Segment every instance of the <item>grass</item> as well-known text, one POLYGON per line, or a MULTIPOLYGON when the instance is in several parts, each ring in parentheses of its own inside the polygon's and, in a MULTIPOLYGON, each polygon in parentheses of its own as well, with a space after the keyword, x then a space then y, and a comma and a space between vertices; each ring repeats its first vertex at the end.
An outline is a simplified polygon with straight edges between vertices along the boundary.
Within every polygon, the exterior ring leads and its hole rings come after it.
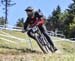
POLYGON ((50 55, 45 55, 41 54, 43 55, 37 54, 25 54, 21 55, 17 54, 19 55, 6 55, 6 56, 4 55, 0 55, 1 58, 2 56, 2 59, 0 59, 2 61, 2 60, 7 61, 5 60, 10 61, 75 61, 75 58, 74 57, 75 55, 71 55, 72 54, 66 55, 62 54, 64 55, 54 55, 56 54, 50 55), (10 58, 11 58, 11 59, 10 60, 10 58))
MULTIPOLYGON (((20 48, 25 49, 26 48, 30 49, 31 47, 30 43, 28 42, 30 42, 27 35, 24 34, 20 32, 12 31, 2 30, 7 33, 15 36, 19 38, 21 38, 25 39, 25 37, 27 41, 21 42, 20 41, 13 38, 11 38, 0 36, 1 37, 5 38, 6 39, 11 40, 15 42, 16 42, 16 44, 8 42, 4 40, 1 40, 0 38, 0 44, 1 42, 0 46, 3 46, 1 45, 6 46, 10 48, 15 48, 22 49, 20 48), (22 37, 22 36, 23 36, 24 37, 22 37), (20 36, 21 36, 21 37, 20 37, 20 36)), ((32 41, 32 48, 39 50, 40 49, 37 44, 33 39, 31 39, 32 41), (37 47, 37 48, 36 49, 36 47, 37 47)))
POLYGON ((3 30, 5 32, 15 36, 18 37, 22 38, 26 38, 25 34, 26 35, 27 34, 15 31, 3 30))
MULTIPOLYGON (((67 41, 66 40, 65 38, 62 42, 62 38, 52 37, 50 38, 52 39, 54 43, 58 48, 61 52, 61 54, 58 53, 58 54, 53 53, 55 54, 43 54, 36 42, 32 39, 29 40, 32 40, 32 46, 28 43, 30 42, 26 39, 29 39, 27 35, 20 32, 13 31, 3 30, 2 31, 3 31, 10 34, 19 38, 22 38, 27 40, 26 42, 21 42, 15 39, 1 36, 0 37, 11 40, 15 42, 16 42, 16 44, 14 43, 8 42, 4 40, 0 39, 0 61, 6 61, 4 60, 11 61, 75 61, 75 43, 67 41)), ((1 35, 2 33, 0 31, 0 33, 1 35)))

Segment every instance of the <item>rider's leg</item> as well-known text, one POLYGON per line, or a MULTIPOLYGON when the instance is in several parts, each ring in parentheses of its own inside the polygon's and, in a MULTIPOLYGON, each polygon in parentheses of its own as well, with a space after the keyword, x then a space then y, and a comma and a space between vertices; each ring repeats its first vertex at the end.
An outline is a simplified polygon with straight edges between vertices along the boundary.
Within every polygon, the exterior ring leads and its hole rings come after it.
POLYGON ((54 45, 51 39, 48 34, 46 29, 44 25, 43 26, 39 26, 40 31, 44 34, 50 44, 50 46, 51 44, 55 52, 57 49, 54 45))
POLYGON ((34 35, 33 37, 32 30, 29 30, 27 33, 29 37, 33 38, 35 41, 36 39, 34 35))
POLYGON ((46 32, 43 32, 43 33, 52 47, 53 47, 54 51, 57 50, 57 49, 49 36, 46 32))

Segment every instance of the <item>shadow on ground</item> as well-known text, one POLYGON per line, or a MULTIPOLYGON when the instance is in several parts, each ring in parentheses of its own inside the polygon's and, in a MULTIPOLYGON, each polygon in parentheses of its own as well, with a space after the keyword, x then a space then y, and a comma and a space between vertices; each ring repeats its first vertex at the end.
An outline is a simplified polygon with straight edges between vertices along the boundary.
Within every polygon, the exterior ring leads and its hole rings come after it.
MULTIPOLYGON (((14 53, 14 49, 16 51, 15 54, 20 53, 33 53, 42 54, 42 52, 35 50, 33 50, 28 48, 22 49, 24 48, 11 48, 7 46, 0 46, 0 48, 9 50, 5 52, 8 53, 10 53, 11 50, 11 54, 14 53)), ((3 51, 0 51, 0 53, 3 53, 3 51)))

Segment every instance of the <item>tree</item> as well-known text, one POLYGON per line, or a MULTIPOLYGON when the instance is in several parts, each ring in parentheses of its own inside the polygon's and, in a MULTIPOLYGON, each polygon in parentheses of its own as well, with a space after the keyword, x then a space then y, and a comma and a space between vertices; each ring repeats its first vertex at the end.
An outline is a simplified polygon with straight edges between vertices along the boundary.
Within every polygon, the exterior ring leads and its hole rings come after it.
POLYGON ((18 19, 18 21, 16 25, 16 26, 21 27, 23 27, 24 23, 24 18, 20 18, 22 19, 18 19))
POLYGON ((75 37, 75 33, 74 35, 75 31, 75 0, 71 0, 74 2, 69 5, 67 11, 66 9, 67 13, 64 23, 64 34, 65 34, 67 38, 75 37))
POLYGON ((0 25, 4 25, 5 24, 5 20, 4 17, 0 17, 0 25))
POLYGON ((8 22, 7 19, 8 21, 8 7, 10 7, 16 4, 17 3, 10 3, 13 1, 9 0, 1 0, 0 3, 2 3, 2 5, 4 5, 3 11, 4 9, 5 11, 5 24, 9 23, 8 22))
POLYGON ((56 9, 54 11, 53 9, 52 16, 49 16, 48 21, 48 23, 49 21, 53 29, 54 30, 58 28, 58 29, 62 27, 60 27, 61 23, 60 25, 61 21, 61 16, 62 12, 61 14, 61 9, 59 5, 58 5, 56 9))
POLYGON ((68 10, 69 14, 71 14, 75 16, 75 0, 71 0, 74 2, 70 4, 67 10, 68 10))
POLYGON ((68 24, 73 23, 74 22, 75 12, 75 0, 71 0, 74 2, 70 4, 67 10, 67 11, 69 15, 67 17, 68 21, 67 19, 68 24))
POLYGON ((70 24, 70 31, 69 35, 71 36, 68 37, 72 38, 75 38, 75 24, 70 24))

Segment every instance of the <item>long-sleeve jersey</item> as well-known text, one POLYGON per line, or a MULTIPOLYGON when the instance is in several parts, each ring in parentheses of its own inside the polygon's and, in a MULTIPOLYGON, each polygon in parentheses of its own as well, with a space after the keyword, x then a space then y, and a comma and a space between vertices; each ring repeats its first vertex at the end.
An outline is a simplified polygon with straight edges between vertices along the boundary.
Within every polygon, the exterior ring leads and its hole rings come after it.
POLYGON ((26 30, 28 25, 32 27, 33 26, 34 26, 38 23, 40 24, 37 26, 40 26, 44 24, 44 16, 38 12, 34 12, 34 17, 27 17, 27 18, 24 24, 24 30, 26 30))

